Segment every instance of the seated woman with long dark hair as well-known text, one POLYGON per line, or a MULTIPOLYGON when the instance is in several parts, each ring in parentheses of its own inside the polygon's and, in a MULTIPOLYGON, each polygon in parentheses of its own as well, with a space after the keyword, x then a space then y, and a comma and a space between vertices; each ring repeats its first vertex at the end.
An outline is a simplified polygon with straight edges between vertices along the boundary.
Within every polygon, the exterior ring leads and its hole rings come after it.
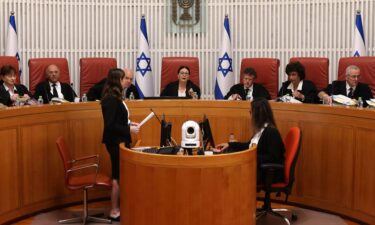
POLYGON ((197 98, 200 98, 201 95, 200 88, 191 81, 189 79, 190 73, 190 69, 186 66, 182 66, 178 69, 177 74, 178 80, 170 83, 167 85, 161 93, 160 96, 164 96, 185 97, 192 98, 196 95, 197 98))
MULTIPOLYGON (((272 110, 268 101, 264 98, 255 98, 251 103, 250 111, 251 117, 252 137, 250 141, 246 142, 232 142, 220 144, 212 151, 217 152, 234 152, 248 149, 256 144, 257 148, 257 181, 260 182, 262 181, 262 172, 260 169, 260 165, 268 163, 284 164, 284 156, 285 148, 280 134, 276 126, 272 110)), ((283 174, 284 173, 280 172, 275 175, 275 182, 283 180, 283 174)))

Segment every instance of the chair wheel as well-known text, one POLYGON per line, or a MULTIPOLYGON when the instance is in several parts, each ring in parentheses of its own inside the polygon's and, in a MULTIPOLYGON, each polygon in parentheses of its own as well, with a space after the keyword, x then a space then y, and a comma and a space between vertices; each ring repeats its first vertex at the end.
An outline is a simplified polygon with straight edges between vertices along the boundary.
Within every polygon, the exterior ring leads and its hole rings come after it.
POLYGON ((296 214, 292 213, 291 219, 292 221, 296 221, 298 217, 297 216, 296 214))

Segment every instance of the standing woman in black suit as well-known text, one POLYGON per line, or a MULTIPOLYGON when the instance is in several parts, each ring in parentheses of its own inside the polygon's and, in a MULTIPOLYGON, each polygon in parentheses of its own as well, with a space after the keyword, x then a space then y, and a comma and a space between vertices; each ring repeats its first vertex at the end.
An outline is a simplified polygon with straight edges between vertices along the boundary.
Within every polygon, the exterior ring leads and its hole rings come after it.
MULTIPOLYGON (((251 103, 250 111, 251 117, 252 137, 250 141, 246 142, 231 142, 218 145, 213 151, 216 152, 234 152, 248 149, 254 145, 257 145, 257 182, 263 182, 262 177, 262 172, 260 168, 261 165, 267 163, 284 164, 284 156, 285 148, 280 134, 276 126, 272 110, 268 101, 264 98, 255 98, 251 103)), ((284 177, 282 171, 276 171, 274 177, 274 182, 282 181, 284 177)))
POLYGON ((123 70, 118 68, 116 69, 111 69, 109 72, 106 83, 104 87, 101 101, 101 105, 104 122, 103 138, 102 141, 105 145, 110 155, 112 167, 112 185, 111 202, 112 206, 109 217, 114 220, 119 220, 120 216, 119 199, 119 178, 120 174, 119 167, 119 143, 124 142, 127 147, 130 147, 131 139, 131 133, 139 133, 139 128, 138 123, 131 122, 129 119, 129 111, 124 101, 122 93, 124 89, 129 84, 123 70))

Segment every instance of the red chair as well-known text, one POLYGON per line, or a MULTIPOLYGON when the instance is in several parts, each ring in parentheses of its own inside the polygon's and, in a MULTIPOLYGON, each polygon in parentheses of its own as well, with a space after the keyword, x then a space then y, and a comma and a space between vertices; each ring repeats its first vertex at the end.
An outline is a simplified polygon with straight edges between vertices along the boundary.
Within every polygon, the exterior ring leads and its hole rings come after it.
POLYGON ((73 190, 83 190, 83 215, 80 217, 72 218, 70 219, 60 220, 59 223, 75 223, 82 222, 84 225, 87 222, 111 223, 111 220, 89 216, 88 213, 88 207, 87 203, 88 195, 88 189, 97 186, 111 187, 111 180, 108 176, 98 173, 99 167, 99 155, 93 155, 75 159, 72 159, 64 138, 61 135, 56 141, 57 147, 63 162, 65 178, 65 184, 68 189, 73 190))
POLYGON ((46 78, 45 71, 48 66, 52 64, 56 65, 60 70, 60 82, 66 83, 70 84, 70 80, 68 62, 66 58, 36 58, 32 59, 29 59, 28 63, 29 69, 29 89, 32 94, 34 94, 36 86, 41 82, 45 80, 46 78))
POLYGON ((199 87, 200 86, 199 77, 199 59, 196 57, 164 57, 162 58, 161 79, 161 90, 162 90, 170 83, 177 80, 178 71, 179 67, 183 66, 187 66, 190 70, 190 74, 189 78, 193 83, 199 87))
POLYGON ((0 56, 0 69, 5 65, 10 65, 16 69, 16 74, 18 74, 16 82, 18 85, 20 82, 19 66, 17 58, 13 56, 0 56))
POLYGON ((359 67, 361 71, 360 75, 361 73, 360 82, 367 84, 368 84, 371 89, 373 95, 375 95, 375 57, 346 57, 344 58, 340 58, 339 62, 338 71, 338 80, 345 80, 346 76, 345 72, 346 68, 350 65, 355 65, 359 67))
POLYGON ((327 58, 311 57, 294 57, 290 59, 290 62, 294 62, 298 61, 304 66, 305 70, 305 79, 308 80, 312 81, 315 85, 318 91, 320 91, 324 89, 328 86, 329 80, 329 59, 327 58))
MULTIPOLYGON (((276 164, 264 164, 260 166, 264 172, 265 178, 265 183, 258 185, 258 188, 265 191, 264 203, 262 208, 257 211, 257 220, 268 214, 283 218, 286 223, 290 225, 290 220, 277 212, 281 211, 289 211, 286 209, 271 209, 271 199, 270 197, 271 193, 285 193, 286 197, 285 202, 287 202, 288 197, 292 190, 292 188, 295 178, 294 172, 300 149, 302 136, 301 131, 298 127, 292 127, 284 140, 285 150, 285 160, 284 165, 276 164), (273 177, 274 172, 278 170, 284 170, 284 181, 277 183, 272 183, 273 177)), ((292 220, 296 220, 297 216, 292 213, 292 220)))
POLYGON ((117 68, 117 60, 114 58, 81 58, 80 61, 80 95, 87 93, 90 88, 94 85, 102 80, 107 77, 109 70, 113 68, 117 68))
POLYGON ((245 68, 250 67, 254 68, 257 74, 257 78, 256 78, 255 82, 260 84, 264 86, 268 91, 272 99, 276 98, 278 93, 279 71, 280 62, 279 59, 273 58, 243 58, 241 64, 241 72, 240 79, 242 82, 242 74, 245 68))

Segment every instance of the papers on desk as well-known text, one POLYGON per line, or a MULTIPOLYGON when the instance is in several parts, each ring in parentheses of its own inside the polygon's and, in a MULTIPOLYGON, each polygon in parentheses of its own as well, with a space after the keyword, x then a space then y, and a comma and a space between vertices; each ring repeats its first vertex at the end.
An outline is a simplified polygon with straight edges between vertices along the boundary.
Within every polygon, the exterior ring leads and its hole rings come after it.
POLYGON ((353 106, 357 105, 357 104, 356 100, 354 100, 346 96, 342 95, 333 95, 332 98, 334 102, 345 105, 349 106, 353 106))
POLYGON ((56 103, 67 103, 70 102, 66 100, 61 98, 55 97, 54 96, 51 100, 51 102, 56 103))
POLYGON ((291 103, 302 104, 302 102, 289 95, 285 95, 279 98, 282 102, 287 102, 291 103))
POLYGON ((371 100, 366 100, 367 104, 372 107, 375 107, 375 99, 369 99, 371 100))

